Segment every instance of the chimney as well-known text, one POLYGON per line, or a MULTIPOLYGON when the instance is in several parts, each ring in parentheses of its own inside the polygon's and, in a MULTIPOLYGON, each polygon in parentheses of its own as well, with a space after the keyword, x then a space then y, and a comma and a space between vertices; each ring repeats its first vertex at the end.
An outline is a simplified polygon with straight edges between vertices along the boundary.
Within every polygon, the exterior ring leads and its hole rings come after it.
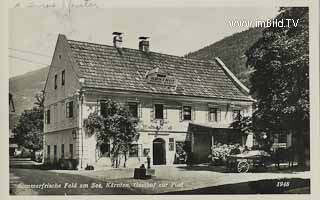
POLYGON ((119 48, 123 47, 122 46, 122 34, 124 33, 118 32, 114 32, 112 33, 113 35, 113 43, 114 47, 119 48))
POLYGON ((139 37, 139 50, 143 51, 144 52, 148 52, 149 50, 149 37, 148 37, 143 36, 139 37))

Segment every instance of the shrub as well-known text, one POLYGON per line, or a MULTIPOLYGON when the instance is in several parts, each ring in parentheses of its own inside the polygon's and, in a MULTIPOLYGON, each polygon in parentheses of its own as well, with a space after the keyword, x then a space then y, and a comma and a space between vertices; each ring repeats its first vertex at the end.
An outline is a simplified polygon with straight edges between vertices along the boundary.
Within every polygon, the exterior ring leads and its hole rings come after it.
POLYGON ((211 154, 209 156, 210 161, 214 164, 217 165, 222 165, 226 163, 227 159, 228 155, 229 156, 232 149, 236 148, 236 146, 235 145, 231 145, 223 144, 224 145, 219 144, 217 145, 213 145, 215 146, 211 147, 211 154))

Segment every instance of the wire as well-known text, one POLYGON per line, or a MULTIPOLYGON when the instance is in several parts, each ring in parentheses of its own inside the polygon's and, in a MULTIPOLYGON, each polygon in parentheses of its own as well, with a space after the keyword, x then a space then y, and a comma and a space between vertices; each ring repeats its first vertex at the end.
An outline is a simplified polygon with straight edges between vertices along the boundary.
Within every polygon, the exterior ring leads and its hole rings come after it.
POLYGON ((9 55, 9 58, 17 59, 23 61, 31 63, 43 65, 48 66, 51 64, 40 63, 42 62, 37 62, 32 60, 19 57, 9 55))
POLYGON ((47 55, 35 52, 31 51, 18 49, 14 48, 7 48, 10 50, 21 52, 27 53, 35 55, 37 55, 45 57, 50 57, 51 59, 52 56, 47 55))

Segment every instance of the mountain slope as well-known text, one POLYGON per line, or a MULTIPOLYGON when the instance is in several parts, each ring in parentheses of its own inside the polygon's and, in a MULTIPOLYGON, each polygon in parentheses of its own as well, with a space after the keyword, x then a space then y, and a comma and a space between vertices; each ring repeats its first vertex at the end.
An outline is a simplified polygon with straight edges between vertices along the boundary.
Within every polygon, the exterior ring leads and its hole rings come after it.
POLYGON ((258 39, 262 37, 262 33, 263 29, 261 28, 251 28, 251 29, 238 33, 236 33, 217 42, 207 46, 197 51, 193 52, 187 54, 186 57, 194 59, 207 60, 214 60, 215 57, 219 57, 226 65, 236 76, 238 79, 248 87, 250 87, 249 78, 250 70, 246 66, 246 59, 245 53, 258 39))
POLYGON ((9 92, 13 95, 13 99, 16 111, 14 113, 18 114, 22 113, 25 109, 29 109, 33 107, 34 106, 35 98, 34 98, 36 94, 41 92, 44 88, 44 87, 49 69, 49 67, 45 67, 38 70, 32 71, 9 79, 9 92))

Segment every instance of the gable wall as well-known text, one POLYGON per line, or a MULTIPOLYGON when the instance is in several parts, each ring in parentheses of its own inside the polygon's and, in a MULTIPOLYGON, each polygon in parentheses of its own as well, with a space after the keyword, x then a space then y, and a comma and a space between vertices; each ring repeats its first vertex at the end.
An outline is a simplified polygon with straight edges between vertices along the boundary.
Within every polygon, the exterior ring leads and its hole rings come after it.
POLYGON ((77 126, 77 116, 78 106, 76 93, 79 88, 80 90, 80 85, 78 81, 78 77, 74 69, 76 66, 72 62, 70 57, 72 56, 67 43, 65 36, 59 36, 58 39, 51 66, 49 71, 46 85, 45 90, 45 98, 44 105, 46 110, 50 109, 51 116, 50 117, 50 124, 44 123, 44 132, 48 132, 69 129, 77 126), (74 118, 66 118, 66 103, 69 101, 74 101, 73 106, 74 104, 74 118), (61 82, 62 78, 62 71, 65 70, 65 85, 63 86, 61 82), (57 73, 57 89, 54 88, 54 78, 57 73))

